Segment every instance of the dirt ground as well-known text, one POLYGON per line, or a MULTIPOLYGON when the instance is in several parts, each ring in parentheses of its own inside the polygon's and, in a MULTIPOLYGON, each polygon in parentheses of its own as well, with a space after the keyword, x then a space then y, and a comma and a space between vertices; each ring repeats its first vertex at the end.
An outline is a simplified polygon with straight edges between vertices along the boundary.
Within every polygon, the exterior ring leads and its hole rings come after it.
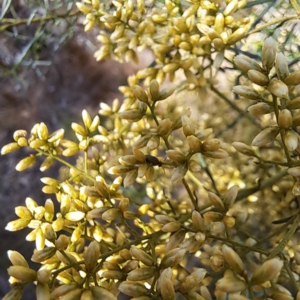
MULTIPOLYGON (((18 129, 30 130, 36 122, 45 122, 51 132, 60 128, 67 129, 66 134, 71 139, 72 135, 68 129, 73 121, 81 122, 81 111, 86 108, 93 117, 99 111, 99 102, 109 102, 120 95, 118 91, 118 86, 126 84, 126 77, 134 72, 135 67, 128 64, 121 65, 111 61, 98 63, 94 60, 92 51, 86 46, 80 35, 76 35, 65 43, 53 54, 46 48, 42 54, 46 59, 48 55, 52 62, 50 66, 42 67, 42 77, 38 76, 35 71, 29 68, 20 71, 19 77, 0 77, 0 147, 12 141, 13 132, 18 129)), ((18 218, 14 213, 14 207, 24 205, 25 198, 29 196, 41 204, 49 197, 41 192, 42 184, 38 178, 48 176, 57 176, 59 166, 58 164, 43 174, 39 170, 39 164, 21 173, 14 169, 19 160, 26 156, 26 151, 18 151, 5 156, 0 156, 0 200, 1 204, 0 217, 0 299, 9 289, 8 276, 6 270, 10 264, 7 255, 7 250, 16 250, 20 252, 30 261, 33 245, 25 240, 26 230, 12 233, 4 229, 8 222, 18 218)), ((9 43, 5 38, 0 38, 0 46, 2 50, 2 61, 8 61, 11 51, 9 43)), ((22 299, 27 300, 35 298, 33 289, 28 289, 22 299)), ((37 268, 37 264, 32 263, 31 266, 37 268)))

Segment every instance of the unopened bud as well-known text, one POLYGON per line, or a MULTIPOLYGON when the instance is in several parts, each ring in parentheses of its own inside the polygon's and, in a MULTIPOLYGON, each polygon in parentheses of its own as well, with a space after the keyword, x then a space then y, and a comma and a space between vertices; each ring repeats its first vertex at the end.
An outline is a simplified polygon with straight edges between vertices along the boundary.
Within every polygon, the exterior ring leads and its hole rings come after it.
POLYGON ((266 103, 261 102, 259 103, 258 103, 249 107, 248 106, 248 110, 252 115, 259 116, 270 113, 274 111, 274 108, 266 103))
POLYGON ((282 128, 286 129, 292 126, 292 122, 293 122, 292 118, 292 114, 291 113, 288 109, 284 109, 284 110, 279 111, 278 120, 278 126, 282 128))
POLYGON ((240 142, 233 142, 232 145, 237 151, 245 155, 250 156, 254 156, 255 154, 251 146, 245 144, 240 142))
POLYGON ((279 80, 275 78, 273 78, 270 82, 268 86, 268 90, 274 95, 277 97, 287 99, 289 98, 288 92, 288 88, 286 84, 279 80))
POLYGON ((283 261, 278 258, 274 258, 270 260, 268 260, 265 262, 259 267, 257 269, 254 273, 251 281, 255 284, 261 284, 267 281, 273 280, 278 274, 281 270, 283 266, 283 261))
POLYGON ((269 78, 267 76, 260 72, 255 70, 249 70, 248 72, 248 76, 251 81, 256 84, 262 86, 267 86, 269 81, 269 78))
POLYGON ((292 130, 287 130, 284 134, 284 142, 286 146, 289 151, 294 151, 298 146, 299 140, 299 136, 295 131, 291 129, 292 130))
POLYGON ((276 44, 275 40, 271 37, 270 37, 266 39, 262 49, 262 64, 265 69, 269 72, 272 68, 274 65, 277 50, 276 49, 276 44))
POLYGON ((239 255, 230 247, 224 244, 222 247, 222 251, 225 259, 226 261, 229 265, 236 273, 240 275, 242 274, 244 270, 244 266, 242 261, 239 255))
POLYGON ((233 87, 233 91, 240 96, 247 98, 247 99, 256 100, 260 99, 260 95, 253 89, 246 86, 238 85, 233 87))
POLYGON ((288 65, 285 57, 283 53, 281 53, 281 52, 277 54, 275 66, 278 78, 281 80, 284 80, 289 74, 288 65))
POLYGON ((273 141, 274 141, 280 130, 278 127, 269 127, 261 132, 256 136, 252 142, 253 147, 254 146, 258 146, 259 147, 264 146, 273 141))
POLYGON ((296 70, 298 71, 295 71, 289 75, 284 79, 284 81, 287 85, 292 86, 300 84, 300 70, 296 70))

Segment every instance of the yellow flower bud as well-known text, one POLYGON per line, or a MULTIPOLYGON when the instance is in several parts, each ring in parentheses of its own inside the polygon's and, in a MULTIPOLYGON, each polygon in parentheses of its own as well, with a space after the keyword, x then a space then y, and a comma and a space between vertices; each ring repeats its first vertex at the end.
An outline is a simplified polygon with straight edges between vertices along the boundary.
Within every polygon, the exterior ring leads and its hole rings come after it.
POLYGON ((18 163, 16 167, 15 167, 17 171, 21 171, 20 172, 25 170, 29 168, 34 165, 36 161, 36 157, 34 155, 30 155, 30 156, 23 159, 18 163))

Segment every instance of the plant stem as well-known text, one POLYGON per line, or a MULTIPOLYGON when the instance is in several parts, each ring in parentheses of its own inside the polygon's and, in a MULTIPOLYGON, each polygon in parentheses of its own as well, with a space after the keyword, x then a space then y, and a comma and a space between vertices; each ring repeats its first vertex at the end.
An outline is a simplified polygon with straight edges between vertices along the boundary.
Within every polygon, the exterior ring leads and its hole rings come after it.
POLYGON ((257 27, 256 28, 252 30, 247 33, 246 33, 245 37, 250 35, 254 33, 262 31, 263 29, 276 24, 279 23, 283 23, 287 21, 295 19, 299 19, 299 15, 290 15, 292 16, 288 16, 280 18, 276 18, 276 19, 262 25, 257 27))
POLYGON ((213 86, 211 86, 211 90, 227 103, 227 104, 241 115, 244 116, 255 125, 260 128, 262 128, 260 124, 257 123, 255 119, 251 115, 246 112, 245 112, 236 105, 231 101, 224 95, 220 92, 213 86))

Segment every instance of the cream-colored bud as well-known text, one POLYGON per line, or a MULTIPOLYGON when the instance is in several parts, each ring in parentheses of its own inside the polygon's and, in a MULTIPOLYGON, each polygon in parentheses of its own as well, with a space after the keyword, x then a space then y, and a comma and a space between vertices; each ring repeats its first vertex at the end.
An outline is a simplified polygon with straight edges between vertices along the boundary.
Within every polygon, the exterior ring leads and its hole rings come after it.
POLYGON ((239 142, 233 142, 232 145, 237 151, 245 155, 250 156, 254 156, 255 154, 255 153, 252 148, 252 147, 243 143, 239 142))
POLYGON ((112 221, 120 217, 121 215, 121 211, 117 208, 109 208, 111 209, 107 209, 102 215, 102 219, 106 221, 112 221))
POLYGON ((138 85, 134 85, 132 88, 133 92, 135 97, 137 98, 141 101, 145 103, 148 103, 148 97, 144 90, 139 86, 138 85))
POLYGON ((246 282, 242 280, 232 276, 233 277, 224 277, 217 282, 216 285, 217 290, 220 290, 227 293, 233 293, 240 292, 246 289, 247 287, 247 286, 246 282))
POLYGON ((23 288, 23 287, 18 285, 14 287, 13 286, 12 290, 11 290, 1 299, 4 300, 20 300, 22 296, 23 288))
POLYGON ((162 137, 168 135, 174 123, 168 118, 163 120, 162 120, 159 125, 157 129, 157 134, 162 137))
POLYGON ((290 129, 291 130, 288 130, 283 134, 284 142, 286 146, 289 151, 294 151, 298 147, 299 141, 299 136, 294 130, 290 129))
POLYGON ((262 63, 263 67, 267 70, 268 73, 271 70, 274 65, 277 50, 276 49, 276 41, 271 37, 270 37, 266 39, 262 49, 262 63))
POLYGON ((69 211, 66 215, 65 213, 65 218, 70 221, 75 222, 77 222, 81 220, 85 217, 85 213, 80 211, 74 211, 70 212, 69 211))
POLYGON ((235 185, 230 188, 230 190, 229 188, 225 194, 223 199, 224 199, 225 206, 228 208, 230 208, 234 203, 238 194, 239 189, 237 185, 235 185))
POLYGON ((278 258, 274 258, 269 260, 268 260, 261 265, 261 266, 256 269, 251 280, 254 284, 261 284, 267 281, 273 280, 278 274, 281 270, 283 266, 283 261, 278 258))
POLYGON ((37 281, 42 284, 44 284, 48 283, 51 278, 51 271, 47 269, 41 269, 43 270, 38 270, 37 273, 37 281))
POLYGON ((256 100, 260 99, 260 95, 253 89, 246 86, 238 85, 233 87, 233 91, 240 96, 247 98, 247 99, 256 100))
POLYGON ((224 244, 222 247, 223 256, 228 264, 236 273, 240 275, 242 274, 244 270, 244 266, 242 261, 239 255, 230 247, 224 244))
POLYGON ((167 149, 166 154, 170 160, 175 162, 177 163, 181 163, 181 164, 185 162, 186 161, 186 157, 183 154, 176 150, 168 150, 167 149))
POLYGON ((219 140, 215 138, 211 139, 209 139, 203 142, 202 147, 203 150, 206 151, 215 151, 219 150, 220 146, 220 140, 219 140))
POLYGON ((194 172, 192 173, 196 173, 201 172, 202 168, 200 164, 201 163, 199 163, 196 161, 192 159, 190 161, 189 159, 188 166, 189 171, 194 172))
POLYGON ((142 281, 150 278, 154 276, 155 268, 156 267, 148 267, 144 268, 139 268, 132 271, 128 274, 127 279, 127 280, 134 281, 142 281))
POLYGON ((193 228, 197 231, 205 232, 206 228, 204 220, 200 213, 198 211, 194 210, 192 214, 192 220, 193 228))
POLYGON ((204 217, 205 221, 210 222, 218 222, 222 220, 223 219, 223 215, 222 214, 217 212, 209 211, 204 214, 204 217))
POLYGON ((84 257, 85 265, 88 271, 91 271, 95 266, 99 257, 100 253, 100 249, 99 245, 97 241, 92 241, 89 245, 85 253, 84 252, 84 257))
POLYGON ((117 300, 117 297, 115 296, 110 292, 104 288, 99 286, 93 286, 89 289, 91 289, 94 299, 102 299, 113 300, 117 300))
POLYGON ((223 159, 228 157, 229 155, 226 151, 222 149, 219 149, 215 151, 204 151, 201 153, 207 157, 218 159, 223 159))
POLYGON ((166 277, 167 276, 162 276, 160 279, 160 283, 161 287, 160 292, 163 300, 175 300, 176 298, 175 289, 173 285, 172 280, 166 277))
POLYGON ((130 260, 132 257, 130 251, 127 249, 122 249, 119 253, 119 254, 122 258, 126 260, 130 260))
POLYGON ((260 72, 256 70, 249 70, 247 74, 248 74, 249 79, 254 83, 261 86, 267 86, 269 81, 269 78, 267 76, 260 72))
POLYGON ((66 265, 70 265, 76 263, 77 261, 75 257, 71 254, 65 251, 57 251, 56 253, 56 257, 59 258, 57 259, 66 265))
POLYGON ((71 284, 62 285, 53 290, 50 296, 52 300, 53 299, 57 299, 62 296, 73 290, 77 288, 77 283, 69 283, 71 284))
POLYGON ((81 296, 80 300, 94 300, 94 298, 91 290, 85 290, 81 295, 81 296))
POLYGON ((102 276, 104 277, 104 278, 116 280, 120 280, 124 279, 125 275, 125 273, 121 271, 115 270, 110 270, 103 272, 102 276))
POLYGON ((126 175, 123 182, 124 187, 126 188, 132 185, 135 181, 137 177, 138 173, 138 169, 134 169, 134 170, 129 171, 126 175))
POLYGON ((287 99, 289 98, 289 93, 287 85, 281 81, 275 78, 273 78, 270 82, 268 86, 268 90, 274 95, 277 97, 287 99))
POLYGON ((150 93, 152 101, 154 101, 154 102, 158 100, 159 96, 159 82, 158 84, 157 80, 152 80, 150 83, 150 93))
POLYGON ((183 258, 187 250, 186 249, 176 248, 172 250, 165 255, 161 262, 161 268, 165 269, 169 267, 175 267, 183 258))
POLYGON ((287 172, 288 174, 294 177, 300 177, 300 167, 292 167, 294 168, 289 168, 287 172))
POLYGON ((299 109, 300 107, 300 97, 297 97, 293 99, 292 100, 287 102, 286 108, 291 109, 299 109))
POLYGON ((275 65, 276 70, 278 78, 281 80, 284 80, 289 74, 288 65, 285 57, 283 53, 282 54, 281 52, 277 54, 275 65))
POLYGON ((222 211, 226 208, 225 207, 223 201, 215 194, 211 192, 208 192, 208 196, 209 200, 213 206, 214 206, 218 209, 222 211))
POLYGON ((151 256, 148 254, 143 250, 135 247, 131 247, 130 251, 131 255, 144 264, 148 266, 152 266, 154 261, 153 260, 152 256, 151 256))
POLYGON ((201 140, 197 138, 197 137, 193 135, 189 135, 187 138, 188 143, 191 150, 195 153, 201 152, 202 148, 202 144, 201 140))
POLYGON ((181 244, 185 237, 186 233, 184 230, 179 230, 181 231, 178 231, 171 236, 166 246, 166 253, 167 253, 175 248, 179 247, 180 243, 181 244))
MULTIPOLYGON (((180 165, 176 168, 175 169, 173 173, 172 172, 171 180, 173 183, 177 183, 179 181, 183 179, 188 170, 188 165, 186 164, 182 164, 180 165)), ((169 151, 171 151, 170 149, 169 151)))
POLYGON ((36 280, 37 275, 36 271, 33 270, 27 267, 21 266, 12 266, 7 269, 9 275, 24 283, 27 283, 32 282, 36 280))
POLYGON ((261 147, 266 145, 269 143, 274 141, 279 133, 280 129, 277 127, 270 127, 262 131, 253 139, 252 144, 254 146, 256 146, 261 147))
POLYGON ((125 166, 121 165, 117 165, 119 166, 114 166, 109 169, 108 172, 109 174, 116 175, 121 175, 128 172, 132 170, 132 168, 130 167, 125 166))
POLYGON ((195 135, 195 129, 192 121, 189 116, 184 115, 181 117, 182 123, 183 131, 186 137, 190 136, 191 135, 195 135))
POLYGON ((260 66, 257 62, 257 61, 246 56, 242 55, 238 55, 234 58, 234 62, 239 69, 246 73, 248 73, 249 70, 253 70, 260 71, 262 70, 260 66))
POLYGON ((173 221, 173 222, 168 223, 163 226, 161 230, 164 232, 174 232, 178 231, 181 227, 181 223, 177 221, 173 221))
POLYGON ((175 222, 175 219, 170 216, 166 215, 155 215, 155 219, 161 224, 165 224, 164 225, 171 222, 175 222))
POLYGON ((137 297, 142 296, 148 294, 148 290, 145 286, 140 283, 133 282, 127 281, 125 281, 121 283, 118 288, 120 291, 126 295, 134 297, 137 297))
POLYGON ((278 126, 282 128, 287 129, 292 126, 292 116, 291 112, 287 109, 282 109, 284 110, 279 111, 278 120, 278 126))
POLYGON ((125 111, 119 112, 119 116, 123 119, 125 119, 130 122, 136 122, 142 119, 144 114, 141 110, 137 109, 130 109, 125 111))
POLYGON ((300 70, 296 70, 298 71, 295 71, 289 75, 284 79, 285 84, 289 85, 290 86, 294 86, 300 84, 300 70))
POLYGON ((36 287, 36 300, 50 300, 50 292, 49 285, 45 283, 41 283, 39 282, 36 287))
POLYGON ((248 106, 248 110, 252 115, 259 116, 273 112, 274 110, 273 106, 269 105, 266 103, 261 102, 259 103, 258 103, 249 107, 248 106))

